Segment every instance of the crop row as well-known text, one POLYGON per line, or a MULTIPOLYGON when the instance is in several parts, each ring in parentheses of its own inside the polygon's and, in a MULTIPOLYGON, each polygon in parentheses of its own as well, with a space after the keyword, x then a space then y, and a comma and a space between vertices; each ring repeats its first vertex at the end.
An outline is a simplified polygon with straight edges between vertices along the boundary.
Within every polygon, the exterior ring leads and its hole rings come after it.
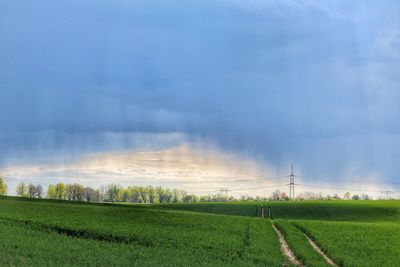
MULTIPOLYGON (((84 243, 89 242, 99 243, 122 248, 126 246, 144 253, 159 251, 170 253, 171 259, 167 261, 173 265, 181 265, 189 259, 193 259, 193 265, 198 265, 194 259, 202 259, 212 265, 280 266, 284 260, 279 250, 279 242, 271 226, 271 222, 257 218, 238 217, 200 214, 169 211, 149 210, 145 208, 126 207, 107 205, 77 205, 66 202, 26 201, 21 201, 14 199, 2 199, 0 203, 0 224, 11 229, 22 228, 26 231, 39 232, 45 237, 55 236, 77 240, 84 243), (174 255, 179 255, 178 259, 174 255)), ((14 240, 5 240, 5 243, 12 247, 14 240)), ((9 250, 12 258, 19 256, 9 250)), ((26 237, 30 239, 31 234, 26 237)))
POLYGON ((221 203, 203 203, 181 204, 172 204, 154 205, 150 208, 157 209, 166 209, 192 211, 209 213, 255 217, 260 216, 260 209, 261 205, 267 208, 271 208, 272 214, 274 219, 284 219, 291 220, 295 219, 347 221, 364 222, 389 222, 400 221, 400 201, 395 200, 391 201, 298 201, 294 202, 290 201, 286 202, 243 202, 221 203))
POLYGON ((370 223, 348 222, 305 221, 293 221, 293 224, 306 233, 337 263, 341 266, 399 266, 400 262, 399 258, 400 252, 400 225, 397 223, 370 223))

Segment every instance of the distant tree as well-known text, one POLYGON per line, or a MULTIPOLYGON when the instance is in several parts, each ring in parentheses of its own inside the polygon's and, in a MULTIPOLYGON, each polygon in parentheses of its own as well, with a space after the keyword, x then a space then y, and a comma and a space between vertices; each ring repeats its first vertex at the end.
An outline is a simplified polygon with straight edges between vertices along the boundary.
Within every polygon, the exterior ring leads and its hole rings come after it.
POLYGON ((155 189, 151 186, 147 186, 146 189, 148 196, 148 203, 154 203, 155 193, 155 189))
POLYGON ((137 203, 145 203, 143 199, 142 195, 139 194, 137 201, 137 203))
POLYGON ((74 183, 75 184, 67 184, 65 187, 65 189, 67 197, 68 200, 79 201, 83 201, 84 199, 84 188, 82 185, 74 183))
POLYGON ((95 197, 96 193, 96 192, 93 188, 87 187, 85 189, 84 187, 83 195, 83 199, 88 202, 95 201, 96 195, 95 197))
POLYGON ((42 198, 43 196, 43 189, 42 185, 38 184, 36 187, 36 197, 38 198, 42 198))
POLYGON ((0 177, 0 195, 7 195, 7 186, 4 181, 2 177, 0 177))
POLYGON ((274 191, 273 191, 270 198, 272 199, 270 200, 276 201, 280 200, 281 191, 280 190, 276 190, 274 191))
POLYGON ((66 184, 65 189, 66 199, 69 200, 75 200, 73 194, 72 184, 66 184))
POLYGON ((55 185, 51 185, 51 183, 48 187, 47 192, 47 198, 54 199, 58 198, 56 196, 55 189, 55 185))
POLYGON ((165 189, 161 187, 157 187, 156 189, 157 195, 158 193, 160 203, 170 203, 172 199, 172 194, 170 189, 165 189))
POLYGON ((268 198, 264 196, 256 196, 255 199, 255 201, 268 201, 268 198))
POLYGON ((42 198, 43 192, 43 188, 40 184, 35 186, 35 185, 31 183, 27 187, 27 195, 31 198, 42 198))
POLYGON ((28 195, 27 189, 28 189, 25 183, 23 182, 22 182, 17 185, 16 190, 17 196, 23 197, 27 197, 28 195))
POLYGON ((351 196, 351 193, 350 192, 346 192, 343 197, 344 200, 350 200, 351 196))
POLYGON ((369 195, 362 193, 361 195, 361 199, 364 200, 368 200, 372 199, 369 195))
POLYGON ((172 202, 175 203, 182 202, 182 195, 180 191, 176 189, 173 189, 172 192, 172 202))
POLYGON ((31 183, 31 184, 28 185, 28 194, 30 198, 35 198, 37 192, 35 191, 37 190, 36 186, 31 183))
POLYGON ((99 189, 95 190, 95 192, 93 201, 95 202, 99 202, 102 201, 102 197, 101 193, 99 189))
POLYGON ((281 192, 280 196, 279 197, 280 200, 285 200, 285 201, 289 200, 289 198, 288 196, 285 192, 281 192))
POLYGON ((354 195, 352 196, 352 200, 359 200, 360 199, 359 195, 355 194, 357 195, 354 195))
MULTIPOLYGON (((99 189, 95 189, 88 187, 84 187, 78 183, 68 184, 59 183, 54 185, 49 185, 47 189, 47 198, 56 199, 64 199, 74 201, 88 201, 98 202, 102 201, 111 202, 155 203, 174 203, 211 202, 223 202, 236 201, 237 199, 233 197, 220 194, 204 196, 197 196, 186 192, 182 190, 148 186, 129 186, 125 188, 117 184, 101 185, 99 189)), ((43 197, 43 186, 31 184, 27 185, 22 182, 16 187, 17 195, 26 197, 39 198, 43 197)), ((259 197, 255 198, 246 194, 242 199, 246 201, 263 200, 269 200, 264 197, 259 197)), ((277 200, 287 199, 286 193, 276 192, 277 200)))
POLYGON ((130 202, 131 194, 130 190, 129 189, 129 188, 125 189, 122 189, 120 192, 120 196, 118 197, 121 201, 122 202, 130 202))
POLYGON ((61 183, 59 183, 55 185, 49 185, 48 188, 47 193, 47 197, 53 199, 66 199, 66 189, 65 184, 61 183))
POLYGON ((138 189, 141 196, 141 200, 144 201, 141 203, 149 203, 150 201, 150 199, 149 195, 148 188, 142 186, 141 185, 138 189))
POLYGON ((188 203, 198 202, 198 197, 192 194, 188 195, 185 195, 183 198, 183 202, 188 203))
POLYGON ((322 200, 327 198, 321 193, 319 193, 317 194, 313 192, 305 192, 298 194, 296 197, 297 200, 322 200))
POLYGON ((54 198, 61 199, 65 199, 66 197, 66 187, 64 183, 60 183, 56 184, 54 189, 55 191, 55 195, 56 197, 54 198))
POLYGON ((142 200, 140 193, 135 188, 131 188, 130 195, 130 202, 137 203, 142 203, 138 201, 141 200, 142 200))
POLYGON ((160 203, 159 197, 158 194, 155 193, 155 191, 154 191, 154 195, 152 199, 153 202, 152 203, 156 204, 160 203))
POLYGON ((119 193, 122 191, 122 187, 118 185, 114 184, 109 184, 111 185, 106 186, 106 201, 112 202, 116 202, 119 200, 118 197, 118 196, 122 195, 119 193))

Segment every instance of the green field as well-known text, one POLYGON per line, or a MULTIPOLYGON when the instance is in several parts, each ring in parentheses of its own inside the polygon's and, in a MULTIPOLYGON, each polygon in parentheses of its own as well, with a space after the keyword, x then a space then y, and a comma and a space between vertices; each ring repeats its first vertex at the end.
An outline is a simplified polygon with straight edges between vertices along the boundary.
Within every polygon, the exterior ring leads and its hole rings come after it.
POLYGON ((266 208, 271 207, 273 219, 277 219, 294 220, 292 219, 343 221, 374 222, 400 222, 400 201, 395 200, 389 201, 316 201, 276 202, 253 202, 209 203, 177 204, 171 204, 153 205, 152 208, 161 209, 181 210, 212 213, 218 214, 237 215, 254 217, 260 215, 259 207, 263 204, 266 208))
POLYGON ((154 210, 136 206, 101 205, 55 201, 31 200, 3 197, 0 201, 0 234, 2 238, 0 245, 0 265, 33 266, 77 265, 108 266, 112 265, 125 266, 139 265, 152 266, 158 265, 177 266, 281 266, 285 261, 279 250, 279 242, 268 220, 257 218, 237 217, 154 210))
POLYGON ((183 205, 179 204, 160 205, 156 208, 193 211, 246 216, 260 216, 260 206, 264 205, 266 210, 270 208, 274 224, 281 230, 294 253, 301 262, 307 266, 329 266, 326 262, 308 243, 305 233, 339 266, 400 266, 400 201, 306 201, 302 202, 280 202, 250 203, 199 203, 183 205))
POLYGON ((92 204, 62 201, 24 199, 11 197, 0 197, 0 266, 146 266, 279 266, 291 264, 281 252, 278 237, 272 227, 272 223, 281 231, 296 257, 306 266, 329 266, 325 259, 312 248, 304 234, 305 232, 338 266, 400 266, 400 201, 326 201, 304 202, 279 202, 263 203, 267 210, 270 206, 274 220, 259 218, 261 203, 208 203, 155 205, 151 206, 133 205, 92 204))

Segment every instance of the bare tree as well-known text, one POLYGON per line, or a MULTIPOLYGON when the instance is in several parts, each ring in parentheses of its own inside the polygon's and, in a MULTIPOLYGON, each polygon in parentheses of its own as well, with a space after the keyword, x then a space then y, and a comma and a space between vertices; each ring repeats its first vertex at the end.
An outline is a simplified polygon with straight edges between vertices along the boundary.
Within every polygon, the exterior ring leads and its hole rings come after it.
POLYGON ((84 190, 84 200, 88 201, 86 202, 95 201, 96 193, 96 192, 93 188, 87 187, 84 190))
POLYGON ((350 200, 351 196, 351 193, 350 192, 346 192, 343 197, 344 200, 350 200))
POLYGON ((31 184, 28 185, 28 193, 30 198, 35 198, 36 194, 36 190, 37 190, 36 186, 31 183, 31 184))
POLYGON ((42 184, 41 186, 40 184, 36 186, 36 197, 38 198, 42 198, 43 194, 43 189, 42 184))
POLYGON ((371 200, 372 198, 367 194, 362 193, 361 195, 361 199, 364 200, 371 200))
POLYGON ((275 200, 276 201, 280 200, 280 196, 281 192, 280 190, 274 190, 276 191, 272 192, 271 196, 271 200, 275 200))

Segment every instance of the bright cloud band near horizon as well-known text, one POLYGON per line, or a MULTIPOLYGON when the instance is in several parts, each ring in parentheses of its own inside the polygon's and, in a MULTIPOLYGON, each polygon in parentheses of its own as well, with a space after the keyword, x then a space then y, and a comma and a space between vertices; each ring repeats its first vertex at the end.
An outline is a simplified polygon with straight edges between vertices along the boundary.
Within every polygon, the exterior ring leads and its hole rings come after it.
MULTIPOLYGON (((203 193, 223 187, 236 188, 254 188, 282 182, 269 178, 287 176, 292 162, 302 178, 303 190, 334 191, 336 186, 354 189, 400 191, 399 168, 400 146, 400 4, 396 1, 240 1, 236 0, 204 1, 93 1, 58 1, 42 0, 33 2, 4 0, 0 2, 0 172, 11 188, 20 181, 50 184, 62 180, 94 185, 105 183, 165 185, 203 193), (309 187, 305 185, 320 185, 321 189, 309 187)), ((260 192, 254 189, 243 192, 256 195, 260 192)))

